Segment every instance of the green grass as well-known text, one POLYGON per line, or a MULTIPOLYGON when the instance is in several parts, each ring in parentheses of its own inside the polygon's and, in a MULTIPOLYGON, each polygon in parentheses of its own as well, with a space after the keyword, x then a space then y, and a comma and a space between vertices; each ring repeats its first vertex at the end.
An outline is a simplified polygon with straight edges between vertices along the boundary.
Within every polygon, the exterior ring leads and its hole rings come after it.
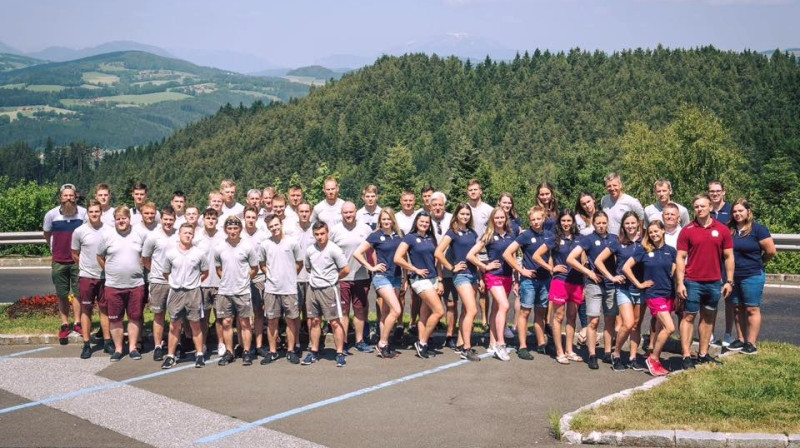
POLYGON ((102 84, 109 85, 119 83, 120 79, 119 76, 105 73, 97 72, 84 72, 82 76, 83 81, 89 84, 102 84))
MULTIPOLYGON (((5 312, 5 306, 0 311, 0 334, 27 334, 31 335, 46 334, 57 334, 61 321, 58 316, 48 315, 38 315, 34 317, 26 318, 10 319, 5 312)), ((147 307, 144 313, 144 326, 149 332, 152 328, 153 314, 147 307)), ((93 315, 93 328, 99 328, 99 317, 96 311, 93 315)))
POLYGON ((25 89, 34 92, 59 92, 65 89, 66 87, 59 85, 28 85, 25 89))
POLYGON ((548 419, 550 427, 551 435, 556 439, 561 439, 562 435, 561 423, 560 421, 561 417, 561 413, 556 410, 550 410, 548 413, 548 419))
POLYGON ((666 382, 648 391, 638 392, 630 397, 577 415, 570 428, 579 432, 666 429, 697 430, 719 432, 757 432, 790 434, 800 432, 800 347, 789 344, 764 342, 759 345, 759 354, 754 356, 738 355, 726 357, 723 366, 704 366, 687 373, 673 376, 666 382))
POLYGON ((102 99, 109 102, 139 105, 147 105, 165 101, 171 101, 182 100, 192 98, 192 96, 175 92, 157 92, 159 93, 154 93, 138 95, 119 95, 107 97, 103 97, 102 99))
POLYGON ((0 86, 0 89, 23 89, 27 86, 26 85, 25 83, 21 83, 17 84, 8 84, 0 86))

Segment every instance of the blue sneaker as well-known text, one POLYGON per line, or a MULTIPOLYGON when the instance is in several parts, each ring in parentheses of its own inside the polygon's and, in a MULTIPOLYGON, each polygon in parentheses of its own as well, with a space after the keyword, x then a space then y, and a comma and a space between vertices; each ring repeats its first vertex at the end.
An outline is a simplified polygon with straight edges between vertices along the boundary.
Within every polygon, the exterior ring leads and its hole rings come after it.
POLYGON ((338 353, 336 357, 336 366, 339 367, 343 367, 346 365, 346 361, 345 356, 343 353, 338 353))
POLYGON ((317 354, 313 352, 309 352, 306 357, 305 357, 301 363, 301 365, 310 365, 317 362, 318 360, 318 356, 317 354))
POLYGON ((365 353, 371 353, 375 350, 372 347, 362 340, 362 341, 359 342, 355 344, 355 348, 360 352, 365 353))
POLYGON ((350 346, 347 344, 345 344, 343 350, 343 354, 347 356, 351 356, 352 354, 352 352, 350 350, 350 346))

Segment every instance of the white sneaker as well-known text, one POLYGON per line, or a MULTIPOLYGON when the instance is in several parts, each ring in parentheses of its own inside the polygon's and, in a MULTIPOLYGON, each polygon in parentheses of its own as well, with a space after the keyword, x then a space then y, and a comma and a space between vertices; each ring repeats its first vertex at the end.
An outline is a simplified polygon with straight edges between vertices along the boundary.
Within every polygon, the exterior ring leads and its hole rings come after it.
POLYGON ((224 343, 219 343, 218 346, 217 352, 219 356, 223 356, 224 355, 226 351, 226 347, 224 343))
POLYGON ((505 327, 504 334, 504 338, 509 339, 510 339, 514 338, 514 334, 512 330, 508 327, 505 327))
POLYGON ((495 347, 492 345, 490 345, 487 349, 487 354, 494 355, 495 353, 495 347))
POLYGON ((727 333, 725 333, 723 337, 722 345, 723 347, 727 347, 733 342, 733 338, 731 334, 727 333))
POLYGON ((505 346, 497 346, 494 352, 494 356, 498 359, 502 361, 510 361, 510 358, 505 346))

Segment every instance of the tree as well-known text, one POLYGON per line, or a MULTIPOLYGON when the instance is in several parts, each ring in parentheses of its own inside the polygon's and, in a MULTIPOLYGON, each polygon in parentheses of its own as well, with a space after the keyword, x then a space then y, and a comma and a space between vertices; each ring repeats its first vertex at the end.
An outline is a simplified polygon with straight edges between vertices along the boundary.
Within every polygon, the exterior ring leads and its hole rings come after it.
POLYGON ((380 167, 377 178, 378 184, 381 190, 382 204, 399 210, 400 198, 404 190, 416 191, 419 183, 416 169, 413 162, 412 153, 406 146, 397 143, 394 147, 389 148, 385 163, 380 167))

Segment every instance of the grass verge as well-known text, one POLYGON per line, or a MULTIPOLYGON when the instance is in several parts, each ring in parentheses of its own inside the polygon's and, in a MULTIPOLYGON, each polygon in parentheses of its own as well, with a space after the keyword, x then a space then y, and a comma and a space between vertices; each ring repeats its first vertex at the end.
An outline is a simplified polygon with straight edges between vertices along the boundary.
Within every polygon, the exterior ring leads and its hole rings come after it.
POLYGON ((548 418, 550 429, 551 435, 556 439, 560 440, 562 436, 561 422, 560 421, 561 417, 561 413, 556 410, 550 410, 548 413, 548 418))
MULTIPOLYGON (((11 319, 5 312, 5 306, 0 309, 0 334, 26 334, 30 335, 49 334, 57 334, 62 321, 58 316, 39 314, 30 317, 11 319)), ((147 331, 151 331, 153 317, 152 313, 149 309, 145 309, 144 316, 144 326, 147 331)), ((96 311, 93 315, 93 329, 99 328, 99 317, 96 311)))
POLYGON ((756 356, 738 355, 726 357, 723 366, 704 366, 688 373, 674 376, 664 383, 650 390, 636 393, 630 397, 578 414, 572 421, 571 428, 579 432, 672 429, 720 432, 758 432, 791 434, 800 432, 800 347, 789 344, 764 342, 759 345, 759 352, 756 356))

